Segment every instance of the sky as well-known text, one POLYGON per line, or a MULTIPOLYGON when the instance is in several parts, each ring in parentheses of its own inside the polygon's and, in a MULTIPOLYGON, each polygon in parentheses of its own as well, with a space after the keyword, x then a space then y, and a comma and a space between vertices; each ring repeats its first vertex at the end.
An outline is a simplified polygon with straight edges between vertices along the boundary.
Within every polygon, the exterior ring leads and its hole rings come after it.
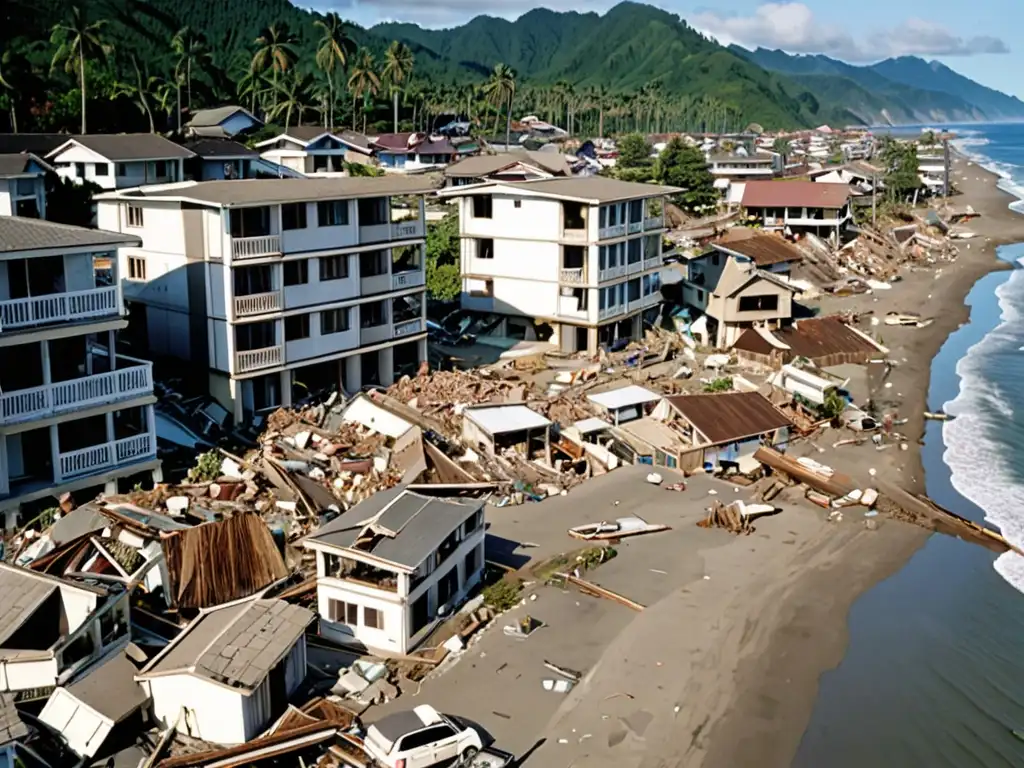
MULTIPOLYGON (((690 25, 726 44, 737 43, 746 47, 780 48, 792 53, 821 53, 855 64, 869 63, 893 56, 910 55, 939 60, 960 73, 990 87, 1024 98, 1024 43, 1018 44, 1018 30, 1024 29, 1024 0, 857 0, 853 2, 817 0, 762 2, 758 0, 655 0, 650 3, 683 17, 690 25)), ((560 11, 607 11, 617 0, 590 2, 515 0, 292 0, 297 4, 323 11, 332 10, 364 27, 383 21, 408 21, 431 27, 455 27, 482 13, 512 19, 537 6, 560 11)))

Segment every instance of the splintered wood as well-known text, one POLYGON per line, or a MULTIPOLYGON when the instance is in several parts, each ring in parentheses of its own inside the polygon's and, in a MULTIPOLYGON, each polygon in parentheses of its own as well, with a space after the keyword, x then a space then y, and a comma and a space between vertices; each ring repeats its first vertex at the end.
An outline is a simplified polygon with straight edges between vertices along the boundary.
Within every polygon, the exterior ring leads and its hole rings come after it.
POLYGON ((725 529, 732 533, 739 534, 748 534, 753 532, 754 528, 749 519, 744 515, 733 505, 724 505, 716 500, 710 508, 706 517, 696 524, 701 528, 712 528, 716 527, 725 529))

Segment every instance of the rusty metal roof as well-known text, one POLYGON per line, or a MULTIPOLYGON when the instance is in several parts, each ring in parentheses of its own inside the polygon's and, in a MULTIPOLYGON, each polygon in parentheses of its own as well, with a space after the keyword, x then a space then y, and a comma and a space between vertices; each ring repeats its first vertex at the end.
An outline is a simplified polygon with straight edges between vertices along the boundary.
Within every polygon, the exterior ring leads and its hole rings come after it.
MULTIPOLYGON (((787 328, 770 332, 772 336, 789 348, 788 352, 793 356, 815 359, 838 354, 874 356, 880 352, 881 348, 834 317, 800 319, 787 328)), ((757 330, 747 329, 734 343, 733 348, 757 354, 768 355, 777 350, 757 330)))
POLYGON ((797 247, 778 235, 741 228, 734 228, 712 246, 720 250, 749 257, 758 268, 782 263, 799 262, 803 260, 803 254, 797 247))
POLYGON ((219 522, 207 523, 165 535, 161 540, 169 576, 169 595, 178 609, 211 607, 248 596, 287 576, 289 572, 267 526, 258 515, 249 513, 234 516, 219 522))
POLYGON ((727 392, 703 394, 672 396, 665 399, 712 444, 729 443, 765 434, 784 427, 793 427, 792 422, 768 400, 757 392, 727 392))
POLYGON ((742 199, 742 206, 747 208, 786 207, 800 208, 804 207, 837 209, 845 205, 850 195, 849 185, 843 184, 820 183, 809 181, 787 181, 748 181, 745 186, 742 199))

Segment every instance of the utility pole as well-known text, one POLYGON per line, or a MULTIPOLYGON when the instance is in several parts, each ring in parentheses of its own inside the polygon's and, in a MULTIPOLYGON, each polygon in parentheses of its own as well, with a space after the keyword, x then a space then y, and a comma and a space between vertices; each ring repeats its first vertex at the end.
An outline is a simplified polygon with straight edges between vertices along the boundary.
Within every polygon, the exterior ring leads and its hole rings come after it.
POLYGON ((943 139, 944 167, 944 177, 943 194, 944 198, 948 198, 950 190, 950 162, 949 139, 945 137, 943 139))
POLYGON ((872 180, 872 226, 877 227, 877 218, 876 213, 877 209, 876 205, 877 193, 877 173, 873 173, 872 180))

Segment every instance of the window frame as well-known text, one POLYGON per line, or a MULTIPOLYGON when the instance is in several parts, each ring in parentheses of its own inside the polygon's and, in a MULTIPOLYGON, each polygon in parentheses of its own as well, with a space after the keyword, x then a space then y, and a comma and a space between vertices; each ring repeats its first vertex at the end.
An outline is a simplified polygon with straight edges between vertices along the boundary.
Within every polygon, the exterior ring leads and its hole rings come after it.
POLYGON ((128 204, 126 206, 126 226, 133 228, 142 228, 144 225, 144 210, 143 206, 128 204))
POLYGON ((319 257, 319 278, 320 282, 324 282, 347 279, 350 273, 347 254, 340 254, 338 255, 319 257), (338 264, 343 265, 336 275, 333 270, 324 268, 330 264, 338 264))
POLYGON ((350 308, 346 307, 320 311, 320 335, 325 336, 348 332, 352 329, 350 308), (343 328, 336 323, 328 323, 327 318, 344 317, 343 328))
POLYGON ((317 221, 318 227, 349 226, 349 221, 348 200, 325 200, 317 202, 317 221), (340 211, 340 215, 336 216, 334 215, 340 211))
POLYGON ((302 202, 300 203, 285 203, 281 204, 281 225, 282 231, 294 231, 308 229, 308 212, 306 203, 302 202), (294 212, 295 216, 295 221, 289 220, 288 212, 294 212))
POLYGON ((127 267, 128 279, 146 281, 146 262, 145 257, 136 255, 129 255, 127 258, 127 267))
POLYGON ((305 340, 311 338, 311 325, 309 313, 300 313, 302 314, 289 315, 284 318, 284 339, 286 343, 305 340), (304 335, 294 336, 290 335, 290 330, 294 331, 296 323, 300 326, 298 330, 304 335))
POLYGON ((283 262, 282 273, 282 281, 285 288, 309 284, 309 259, 295 259, 289 260, 283 262), (302 280, 297 282, 289 282, 289 268, 297 269, 302 280))

